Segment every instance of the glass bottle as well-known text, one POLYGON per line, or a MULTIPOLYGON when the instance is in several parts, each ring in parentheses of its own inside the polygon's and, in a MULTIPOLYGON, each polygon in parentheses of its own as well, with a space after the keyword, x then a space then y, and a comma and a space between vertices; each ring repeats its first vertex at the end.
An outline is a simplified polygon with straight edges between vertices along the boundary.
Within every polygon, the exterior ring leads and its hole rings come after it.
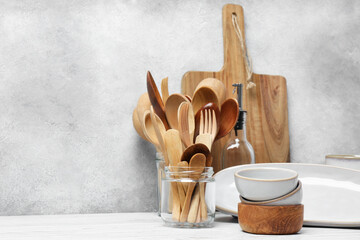
POLYGON ((246 135, 246 116, 247 112, 242 109, 242 84, 233 84, 233 86, 237 88, 239 108, 239 112, 238 119, 233 131, 231 132, 231 136, 224 146, 222 156, 222 169, 229 167, 237 165, 247 164, 251 164, 255 163, 255 156, 254 151, 252 145, 248 141, 246 135))

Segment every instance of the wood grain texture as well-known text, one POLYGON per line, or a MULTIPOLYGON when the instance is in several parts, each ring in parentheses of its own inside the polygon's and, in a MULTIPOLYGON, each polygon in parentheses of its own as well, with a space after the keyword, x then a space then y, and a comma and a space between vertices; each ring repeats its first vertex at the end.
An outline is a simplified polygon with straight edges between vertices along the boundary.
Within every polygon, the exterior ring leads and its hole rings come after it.
POLYGON ((302 205, 271 206, 251 205, 240 203, 238 205, 238 220, 241 227, 243 231, 251 233, 260 234, 293 234, 298 232, 301 230, 303 223, 304 206, 302 205))
MULTIPOLYGON (((257 163, 268 162, 289 162, 289 139, 287 107, 286 79, 280 76, 276 76, 253 74, 253 80, 257 86, 250 90, 244 90, 243 97, 243 108, 248 111, 247 130, 248 141, 253 145, 255 153, 255 159, 257 163)), ((226 87, 226 98, 235 97, 232 92, 233 88, 232 83, 242 83, 246 87, 246 71, 240 43, 234 29, 232 22, 232 14, 235 13, 245 42, 243 9, 240 5, 226 4, 223 9, 223 18, 224 66, 220 71, 212 72, 190 71, 184 74, 182 81, 182 93, 192 97, 198 83, 205 78, 216 78, 222 81, 226 87)), ((213 157, 213 167, 215 172, 221 170, 221 155, 223 147, 229 136, 229 135, 213 143, 212 151, 213 157)))

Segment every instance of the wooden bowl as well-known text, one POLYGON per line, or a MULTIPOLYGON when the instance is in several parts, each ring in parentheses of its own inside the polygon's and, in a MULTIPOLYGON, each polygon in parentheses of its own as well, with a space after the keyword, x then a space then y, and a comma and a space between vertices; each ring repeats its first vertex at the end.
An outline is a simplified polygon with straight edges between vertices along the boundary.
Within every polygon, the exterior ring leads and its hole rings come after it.
POLYGON ((303 223, 304 207, 302 204, 296 205, 273 206, 251 205, 240 203, 238 205, 238 220, 241 227, 243 231, 256 234, 293 234, 298 232, 302 227, 303 223))

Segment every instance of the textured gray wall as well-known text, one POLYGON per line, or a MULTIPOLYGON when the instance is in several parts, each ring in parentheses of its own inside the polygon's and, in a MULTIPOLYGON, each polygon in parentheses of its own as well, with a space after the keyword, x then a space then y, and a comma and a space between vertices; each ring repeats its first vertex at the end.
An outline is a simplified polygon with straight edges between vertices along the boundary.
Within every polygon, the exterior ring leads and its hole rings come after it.
MULTIPOLYGON (((154 148, 138 137, 132 127, 131 114, 140 95, 146 91, 145 78, 147 69, 151 70, 158 84, 162 77, 169 76, 170 92, 179 92, 181 76, 188 70, 220 70, 223 60, 221 10, 226 1, 135 1, 86 1, 20 1, 0 0, 0 215, 140 211, 153 211, 155 207, 155 177, 154 148)), ((359 67, 360 53, 360 1, 280 1, 257 0, 253 1, 232 1, 244 6, 245 11, 246 35, 249 52, 253 59, 255 73, 278 74, 287 77, 291 144, 291 161, 296 162, 323 162, 325 153, 360 153, 359 67)))

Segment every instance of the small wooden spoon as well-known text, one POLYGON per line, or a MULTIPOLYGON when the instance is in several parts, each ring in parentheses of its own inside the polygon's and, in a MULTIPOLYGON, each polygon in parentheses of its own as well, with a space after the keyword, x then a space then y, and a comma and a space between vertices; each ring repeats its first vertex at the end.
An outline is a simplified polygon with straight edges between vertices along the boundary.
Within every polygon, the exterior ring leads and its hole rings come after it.
POLYGON ((186 148, 181 157, 181 161, 185 161, 189 163, 191 160, 191 159, 195 154, 200 153, 204 154, 206 158, 206 167, 211 167, 212 163, 212 157, 211 153, 207 147, 206 145, 199 143, 191 145, 187 148, 186 148))
POLYGON ((165 113, 168 121, 171 128, 179 130, 178 129, 178 110, 180 105, 184 102, 188 102, 188 99, 183 95, 175 93, 169 96, 165 104, 165 113))
POLYGON ((227 135, 234 127, 237 121, 239 113, 239 107, 238 102, 237 100, 233 98, 229 98, 222 104, 221 108, 220 117, 219 130, 218 132, 215 140, 219 139, 227 135))
POLYGON ((150 72, 148 70, 147 75, 147 87, 149 98, 151 103, 154 108, 155 113, 157 114, 162 121, 166 129, 168 129, 170 128, 167 121, 165 113, 165 108, 161 97, 157 87, 152 76, 150 72))
MULTIPOLYGON (((197 180, 200 178, 202 172, 203 172, 205 165, 206 159, 205 155, 201 153, 197 153, 191 158, 189 166, 191 171, 189 174, 190 178, 197 180)), ((180 218, 180 222, 184 222, 187 221, 189 213, 190 206, 192 194, 196 184, 196 182, 190 182, 190 183, 187 190, 185 201, 183 205, 181 214, 180 218)), ((198 206, 195 208, 198 209, 198 206)), ((195 218, 196 220, 196 216, 195 214, 195 218)))

